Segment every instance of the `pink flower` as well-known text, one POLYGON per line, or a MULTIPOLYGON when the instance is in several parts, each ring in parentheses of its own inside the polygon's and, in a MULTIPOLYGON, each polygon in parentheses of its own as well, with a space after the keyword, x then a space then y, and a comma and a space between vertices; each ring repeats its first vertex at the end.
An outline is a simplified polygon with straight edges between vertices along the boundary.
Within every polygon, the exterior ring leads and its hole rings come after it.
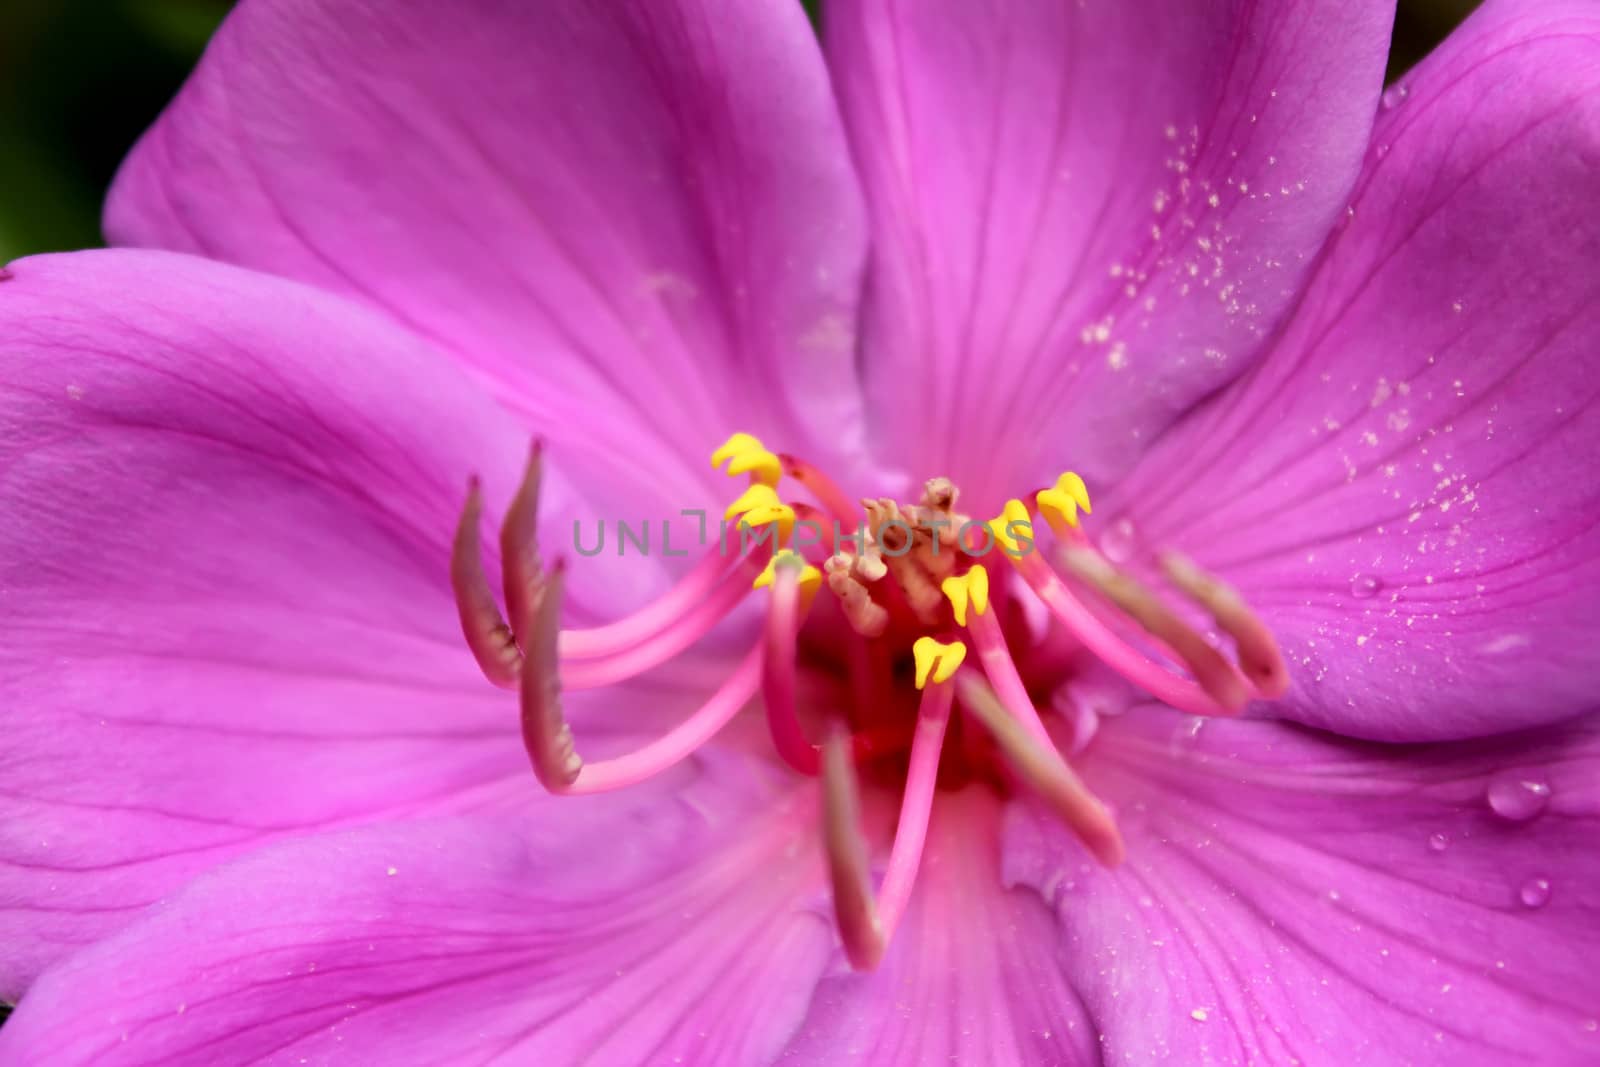
MULTIPOLYGON (((1390 7, 1375 0, 1192 4, 853 0, 827 9, 822 47, 787 0, 398 4, 331 0, 245 0, 117 181, 106 216, 117 249, 21 260, 0 283, 0 580, 5 747, 0 750, 0 996, 21 1001, 0 1034, 4 1062, 1013 1063, 1590 1063, 1600 1057, 1597 668, 1600 279, 1600 11, 1579 0, 1493 0, 1380 102, 1390 7), (1061 530, 1071 573, 984 559, 992 602, 960 624, 898 571, 881 621, 821 590, 797 643, 805 580, 784 567, 752 594, 752 561, 567 554, 573 525, 673 519, 674 544, 739 491, 705 457, 736 430, 785 455, 780 503, 827 509, 833 483, 916 507, 922 478, 949 477, 963 513, 989 519, 1072 468, 1094 489, 1093 512, 1061 530), (463 646, 447 565, 469 475, 500 524, 535 434, 544 442, 538 531, 546 562, 567 556, 559 601, 511 508, 510 615, 534 663, 562 658, 562 720, 535 673, 510 665, 545 783, 627 785, 592 796, 549 796, 515 736, 513 696, 485 684, 463 646), (1219 613, 1221 658, 1180 595, 1129 601, 1125 578, 1155 588, 1161 552, 1179 550, 1236 588, 1247 611, 1188 581, 1219 613), (842 718, 880 759, 852 774, 815 745, 842 718), (1087 580, 1162 635, 1188 670, 1169 669, 1087 580), (914 636, 945 643, 922 692, 905 675, 914 636), (762 687, 768 711, 725 719, 762 687), (565 764, 563 720, 589 765, 565 764), (1067 756, 1040 744, 1033 705, 1067 756)), ((472 572, 471 536, 454 557, 469 610, 492 606, 472 572)))

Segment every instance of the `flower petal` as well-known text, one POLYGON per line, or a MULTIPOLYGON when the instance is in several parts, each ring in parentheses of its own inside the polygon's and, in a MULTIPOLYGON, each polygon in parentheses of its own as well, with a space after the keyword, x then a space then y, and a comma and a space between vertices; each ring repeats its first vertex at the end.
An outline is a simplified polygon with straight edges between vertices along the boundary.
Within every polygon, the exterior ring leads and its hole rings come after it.
POLYGON ((1346 733, 1392 740, 1465 737, 1561 719, 1594 704, 1593 646, 1600 636, 1600 490, 1592 474, 1600 454, 1600 412, 1593 354, 1600 341, 1600 221, 1591 202, 1600 177, 1600 18, 1590 4, 1488 4, 1403 83, 1405 98, 1382 116, 1349 224, 1332 244, 1308 295, 1266 361, 1161 442, 1095 514, 1106 530, 1132 531, 1145 548, 1180 547, 1238 586, 1278 634, 1295 678, 1281 714, 1346 733))
POLYGON ((203 877, 142 921, 52 969, 28 995, 0 1034, 0 1059, 16 1063, 168 1065, 259 1062, 457 1063, 462 1062, 747 1064, 766 1061, 793 1030, 835 945, 818 903, 812 804, 774 787, 779 770, 763 781, 752 777, 744 794, 691 786, 649 811, 593 817, 589 800, 571 800, 572 820, 506 821, 487 817, 375 827, 283 843, 203 877))
MULTIPOLYGON (((173 253, 110 251, 21 260, 0 289, 0 599, 0 706, 7 710, 0 760, 0 945, 0 997, 14 995, 52 958, 111 929, 194 873, 270 836, 465 802, 464 794, 510 777, 518 798, 531 792, 512 699, 484 684, 462 642, 448 581, 449 542, 469 470, 481 470, 494 500, 509 500, 527 439, 448 359, 364 309, 295 284, 173 253)), ((557 518, 578 506, 556 470, 546 480, 546 504, 557 518)), ((577 581, 627 583, 638 578, 624 565, 577 581)))
POLYGON ((592 443, 596 468, 674 486, 689 507, 710 476, 704 456, 734 429, 772 434, 793 449, 814 443, 848 454, 859 433, 859 397, 853 386, 853 314, 866 238, 863 209, 818 47, 798 5, 757 0, 671 0, 642 4, 460 2, 398 5, 377 0, 248 0, 225 23, 189 85, 124 166, 106 211, 113 242, 193 251, 308 281, 379 305, 485 375, 502 400, 527 415, 553 440, 592 443), (594 419, 603 413, 616 440, 594 440, 594 419))
POLYGON ((874 251, 865 349, 872 431, 917 475, 946 474, 982 497, 987 510, 1069 465, 1110 478, 1173 416, 1241 371, 1297 291, 1306 266, 1346 202, 1377 105, 1393 5, 1382 0, 1307 0, 1286 4, 1067 3, 1049 0, 980 5, 961 0, 916 4, 867 0, 831 5, 824 20, 828 52, 873 215, 874 251))
POLYGON ((911 904, 878 972, 830 976, 820 983, 804 1024, 784 1055, 796 1063, 949 1063, 1050 1067, 1094 1062, 1095 1037, 1058 956, 1050 915, 1031 894, 1002 887, 995 844, 1000 805, 988 792, 975 787, 958 794, 940 794, 911 904))
POLYGON ((1098 867, 1062 830, 1018 811, 1006 825, 1007 878, 1038 889, 1059 917, 1063 962, 1103 1037, 1106 1063, 1162 1055, 1178 1062, 1491 1064, 1506 1062, 1585 1064, 1600 1056, 1600 986, 1590 962, 1600 950, 1600 858, 1591 845, 1600 829, 1600 718, 1495 739, 1420 747, 1352 742, 1275 722, 1189 720, 1157 707, 1106 720, 1083 762, 1092 786, 1119 806, 1129 859, 1117 872, 1098 867), (1503 796, 1525 780, 1546 788, 1543 812, 1503 796))

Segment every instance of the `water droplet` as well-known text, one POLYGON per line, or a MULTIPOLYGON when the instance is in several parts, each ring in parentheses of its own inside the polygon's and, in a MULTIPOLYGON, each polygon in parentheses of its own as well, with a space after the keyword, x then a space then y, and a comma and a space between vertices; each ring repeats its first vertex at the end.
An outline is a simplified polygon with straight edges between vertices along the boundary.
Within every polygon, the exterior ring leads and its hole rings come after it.
POLYGON ((1406 85, 1397 83, 1384 91, 1381 98, 1381 105, 1384 110, 1390 110, 1396 107, 1408 97, 1410 91, 1406 85))
POLYGON ((1523 884, 1519 892, 1519 898, 1526 907, 1535 909, 1544 906, 1549 899, 1551 888, 1548 880, 1542 878, 1530 879, 1523 884))
POLYGON ((1550 800, 1551 790, 1547 782, 1535 774, 1513 772, 1502 772, 1492 778, 1487 788, 1487 800, 1492 810, 1501 817, 1516 822, 1530 821, 1544 811, 1550 800))
POLYGON ((1374 150, 1375 158, 1381 160, 1386 157, 1390 150, 1389 144, 1378 144, 1374 150))
POLYGON ((1136 531, 1131 520, 1123 518, 1111 523, 1100 539, 1101 550, 1110 561, 1117 563, 1125 562, 1133 555, 1136 544, 1136 531))
POLYGON ((1429 836, 1428 843, 1429 849, 1434 852, 1442 852, 1448 847, 1449 839, 1445 834, 1437 832, 1429 836))
POLYGON ((1351 594, 1358 599, 1368 599, 1376 595, 1382 587, 1381 579, 1369 574, 1357 574, 1351 581, 1351 594))
POLYGON ((1187 715, 1181 719, 1173 734, 1173 747, 1184 746, 1191 746, 1198 743, 1207 722, 1206 717, 1195 715, 1187 715))

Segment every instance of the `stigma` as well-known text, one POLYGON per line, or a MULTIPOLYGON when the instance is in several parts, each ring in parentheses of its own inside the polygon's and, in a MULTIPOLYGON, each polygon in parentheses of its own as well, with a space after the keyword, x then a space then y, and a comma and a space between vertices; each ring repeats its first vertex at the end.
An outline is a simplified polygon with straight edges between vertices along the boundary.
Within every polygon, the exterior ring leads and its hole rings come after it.
POLYGON ((537 441, 499 529, 502 595, 498 602, 480 554, 482 495, 476 478, 469 483, 452 550, 451 579, 465 641, 488 682, 517 692, 522 736, 534 776, 551 794, 578 795, 621 789, 651 779, 689 757, 759 696, 774 750, 795 773, 820 779, 824 846, 840 938, 853 967, 876 967, 911 896, 940 775, 951 725, 988 737, 986 774, 1001 787, 1034 794, 1100 862, 1114 867, 1125 855, 1114 816, 1070 766, 1038 709, 1057 683, 1030 666, 1037 640, 1008 631, 1001 620, 1014 597, 1034 596, 1049 615, 1053 644, 1097 658, 1131 685, 1181 710, 1200 715, 1237 715, 1250 700, 1280 697, 1288 686, 1287 668, 1270 632, 1234 589, 1183 555, 1162 553, 1158 566, 1176 593, 1207 613, 1235 648, 1231 659, 1155 590, 1096 551, 1079 524, 1092 511, 1088 487, 1076 472, 1064 472, 1052 484, 1006 501, 997 517, 979 520, 961 510, 960 490, 946 478, 930 478, 915 502, 850 497, 822 471, 799 457, 772 452, 754 435, 736 432, 711 454, 711 466, 745 482, 724 510, 724 536, 665 593, 629 615, 590 629, 562 626, 565 562, 544 563, 536 535, 543 454, 537 441), (659 738, 625 755, 587 763, 562 707, 563 691, 618 685, 674 659, 753 597, 763 601, 763 619, 750 646, 699 708, 659 738), (902 771, 900 816, 882 878, 875 885, 858 800, 863 769, 888 764, 902 771), (852 697, 845 708, 820 714, 800 701, 801 649, 809 644, 828 650, 852 697))

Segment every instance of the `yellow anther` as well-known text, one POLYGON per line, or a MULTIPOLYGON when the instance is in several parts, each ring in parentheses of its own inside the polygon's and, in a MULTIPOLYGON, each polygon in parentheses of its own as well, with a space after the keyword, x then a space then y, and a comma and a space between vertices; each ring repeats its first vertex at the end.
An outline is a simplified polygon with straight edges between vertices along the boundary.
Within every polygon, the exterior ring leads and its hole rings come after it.
POLYGON ((750 486, 725 510, 724 519, 729 522, 759 508, 782 507, 782 503, 773 487, 757 483, 750 486))
POLYGON ((777 485, 782 473, 782 463, 776 455, 767 450, 760 440, 752 435, 743 433, 735 433, 711 455, 711 464, 714 469, 728 463, 727 473, 731 476, 747 473, 752 475, 752 484, 777 485))
POLYGON ((1038 492, 1035 499, 1038 509, 1058 536, 1066 537, 1071 529, 1078 526, 1077 512, 1091 513, 1090 501, 1086 485, 1081 477, 1074 472, 1068 471, 1058 477, 1053 487, 1038 492))
POLYGON ((1077 513, 1078 505, 1075 498, 1055 487, 1037 492, 1035 500, 1038 510, 1058 536, 1066 537, 1071 528, 1077 527, 1078 523, 1077 513))
POLYGON ((1089 494, 1084 480, 1075 472, 1067 471, 1060 475, 1056 481, 1054 489, 1065 494, 1074 501, 1077 507, 1085 514, 1092 514, 1092 509, 1089 494))
POLYGON ((727 470, 730 477, 745 473, 751 473, 753 484, 762 484, 776 487, 782 475, 782 464, 778 456, 764 449, 754 449, 742 453, 734 457, 727 470))
POLYGON ((981 565, 974 565, 964 575, 947 577, 941 584, 941 589, 950 600, 957 625, 967 626, 967 612, 969 603, 975 616, 982 616, 987 609, 988 605, 989 582, 986 569, 981 565))
POLYGON ((753 529, 777 523, 777 539, 775 544, 781 545, 788 542, 796 521, 794 509, 783 502, 771 486, 756 483, 747 488, 741 496, 728 507, 724 514, 725 521, 738 520, 740 525, 746 525, 753 529))
POLYGON ((818 568, 808 563, 796 551, 785 549, 775 554, 754 581, 752 588, 757 589, 768 587, 774 583, 778 566, 799 568, 798 587, 807 594, 813 593, 821 585, 822 573, 818 568))
POLYGON ((715 470, 730 459, 751 450, 765 450, 765 447, 760 440, 752 435, 740 432, 733 434, 711 454, 711 465, 715 470))
POLYGON ((777 524, 777 537, 776 544, 785 544, 789 542, 796 520, 795 512, 787 505, 780 503, 769 505, 763 505, 746 512, 740 522, 754 529, 773 523, 777 524))
POLYGON ((1007 502, 1000 516, 987 523, 996 541, 1010 557, 1017 558, 1026 555, 1032 550, 1032 521, 1031 514, 1025 504, 1020 500, 1013 498, 1007 502))
POLYGON ((929 636, 922 636, 913 644, 915 668, 915 684, 919 690, 925 687, 930 675, 935 683, 942 683, 950 679, 965 659, 967 652, 965 643, 958 641, 942 643, 929 636))

